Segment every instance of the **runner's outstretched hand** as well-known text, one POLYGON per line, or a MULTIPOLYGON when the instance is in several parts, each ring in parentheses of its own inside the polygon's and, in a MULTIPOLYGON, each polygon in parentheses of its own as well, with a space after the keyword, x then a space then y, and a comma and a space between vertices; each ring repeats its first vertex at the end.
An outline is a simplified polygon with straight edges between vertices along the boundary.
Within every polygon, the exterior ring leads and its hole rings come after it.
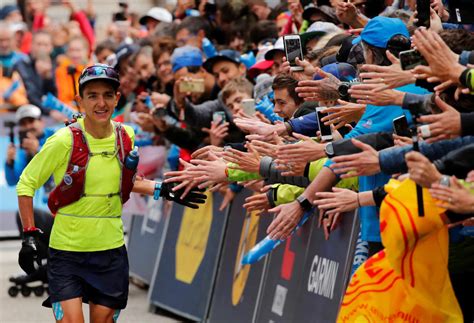
POLYGON ((195 209, 199 208, 199 204, 205 203, 207 196, 201 193, 204 191, 193 187, 184 198, 180 197, 183 195, 185 188, 184 187, 175 191, 171 190, 178 184, 176 183, 163 183, 161 191, 160 196, 166 199, 183 205, 195 209))

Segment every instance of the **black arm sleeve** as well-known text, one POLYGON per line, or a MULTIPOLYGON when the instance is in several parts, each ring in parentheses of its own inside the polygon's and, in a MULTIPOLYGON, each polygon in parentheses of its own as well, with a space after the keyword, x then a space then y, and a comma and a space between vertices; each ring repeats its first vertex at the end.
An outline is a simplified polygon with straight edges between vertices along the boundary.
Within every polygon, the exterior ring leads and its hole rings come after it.
POLYGON ((377 207, 380 207, 383 201, 387 194, 387 193, 384 188, 384 186, 382 186, 375 188, 372 192, 374 201, 375 201, 377 207))
MULTIPOLYGON (((387 148, 394 146, 392 134, 391 132, 381 132, 379 133, 373 133, 361 135, 354 138, 364 143, 369 145, 378 151, 387 148)), ((348 155, 360 152, 361 150, 352 144, 351 138, 347 139, 344 139, 333 142, 334 156, 348 155)))
POLYGON ((437 160, 433 162, 440 173, 448 175, 453 175, 459 178, 466 178, 469 172, 474 169, 474 144, 471 144, 456 150, 449 152, 448 154, 437 160))
POLYGON ((464 136, 474 135, 474 112, 470 113, 461 113, 461 135, 464 136))

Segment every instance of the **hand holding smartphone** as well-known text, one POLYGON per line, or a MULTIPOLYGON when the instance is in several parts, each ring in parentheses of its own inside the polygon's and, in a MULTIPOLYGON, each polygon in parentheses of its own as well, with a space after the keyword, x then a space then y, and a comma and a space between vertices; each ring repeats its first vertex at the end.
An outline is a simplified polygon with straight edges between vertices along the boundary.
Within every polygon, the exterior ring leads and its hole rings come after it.
POLYGON ((330 125, 326 125, 320 120, 328 114, 323 111, 327 108, 325 107, 317 107, 316 110, 316 118, 318 123, 319 129, 321 136, 321 140, 324 141, 332 141, 333 139, 332 133, 330 125))
POLYGON ((296 64, 296 57, 303 61, 303 53, 301 44, 301 40, 300 35, 296 34, 294 35, 285 35, 283 38, 285 53, 287 61, 289 62, 291 71, 301 71, 304 69, 296 64))
POLYGON ((254 116, 256 113, 255 104, 255 100, 253 99, 245 99, 241 101, 241 105, 244 113, 249 116, 254 116))
POLYGON ((393 125, 394 133, 399 136, 404 137, 411 137, 411 132, 409 128, 407 119, 405 115, 393 119, 393 125))
POLYGON ((222 123, 226 122, 226 116, 225 112, 221 111, 217 111, 213 113, 213 122, 219 125, 224 124, 222 123))
POLYGON ((414 68, 419 65, 423 65, 427 66, 428 64, 423 56, 417 51, 414 49, 400 52, 399 57, 402 70, 410 70, 414 68))

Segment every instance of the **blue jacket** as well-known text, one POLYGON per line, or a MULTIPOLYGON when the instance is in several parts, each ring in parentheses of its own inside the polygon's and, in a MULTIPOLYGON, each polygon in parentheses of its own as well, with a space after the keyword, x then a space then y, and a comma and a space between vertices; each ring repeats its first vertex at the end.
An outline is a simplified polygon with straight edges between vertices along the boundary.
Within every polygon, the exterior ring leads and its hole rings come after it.
MULTIPOLYGON (((412 116, 407 110, 403 110, 400 106, 378 106, 368 105, 365 112, 354 129, 347 134, 344 138, 354 138, 363 134, 379 132, 389 132, 393 130, 392 120, 405 114, 410 125, 412 122, 412 116)), ((363 241, 377 242, 381 242, 380 234, 380 230, 378 213, 379 211, 377 207, 360 207, 361 231, 361 236, 363 241)), ((359 177, 359 192, 370 191, 378 187, 385 185, 389 180, 390 176, 384 173, 380 173, 372 176, 363 176, 359 177)), ((408 85, 396 89, 403 92, 419 94, 426 94, 430 92, 414 85, 408 85)), ((332 161, 327 161, 326 166, 330 165, 332 161)))
POLYGON ((292 119, 288 121, 293 131, 293 132, 305 135, 305 136, 314 137, 319 129, 318 124, 316 118, 316 112, 313 112, 297 118, 292 119))
MULTIPOLYGON (((379 152, 379 162, 382 172, 389 174, 403 173, 407 172, 407 168, 405 158, 405 154, 412 151, 412 145, 407 145, 407 146, 387 148, 379 152)), ((449 140, 445 140, 429 144, 420 141, 419 147, 422 154, 432 161, 436 160, 444 156, 450 152, 474 143, 474 136, 467 136, 449 140)))
MULTIPOLYGON (((17 151, 14 164, 11 166, 5 163, 5 175, 8 186, 15 186, 19 180, 20 176, 24 169, 30 161, 29 157, 24 149, 20 148, 17 151)), ((39 139, 39 150, 41 148, 49 137, 53 135, 56 129, 50 128, 45 128, 43 134, 39 139)))

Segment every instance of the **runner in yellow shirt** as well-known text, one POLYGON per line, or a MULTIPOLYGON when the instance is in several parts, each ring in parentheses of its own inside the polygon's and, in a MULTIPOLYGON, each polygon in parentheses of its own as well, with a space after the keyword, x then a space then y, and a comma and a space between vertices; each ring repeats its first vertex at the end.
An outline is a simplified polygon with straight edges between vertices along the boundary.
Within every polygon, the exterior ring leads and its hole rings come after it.
POLYGON ((123 229, 121 217, 123 203, 127 201, 131 191, 152 196, 157 200, 160 196, 187 206, 195 208, 205 201, 205 196, 196 191, 190 192, 185 199, 180 199, 182 191, 174 192, 168 184, 135 177, 137 156, 133 149, 134 133, 131 127, 112 122, 111 118, 120 96, 117 90, 120 84, 119 77, 114 68, 99 64, 84 69, 79 79, 79 94, 76 99, 86 117, 60 130, 47 140, 42 149, 31 161, 22 173, 17 188, 19 207, 24 232, 24 236, 18 262, 27 274, 35 270, 35 266, 40 260, 38 256, 45 247, 41 245, 38 238, 41 233, 34 225, 32 196, 52 174, 57 188, 50 194, 48 204, 55 217, 49 245, 48 270, 50 302, 57 322, 83 322, 82 302, 89 302, 91 322, 116 322, 119 312, 126 306, 128 295, 128 260, 123 238, 123 229))

